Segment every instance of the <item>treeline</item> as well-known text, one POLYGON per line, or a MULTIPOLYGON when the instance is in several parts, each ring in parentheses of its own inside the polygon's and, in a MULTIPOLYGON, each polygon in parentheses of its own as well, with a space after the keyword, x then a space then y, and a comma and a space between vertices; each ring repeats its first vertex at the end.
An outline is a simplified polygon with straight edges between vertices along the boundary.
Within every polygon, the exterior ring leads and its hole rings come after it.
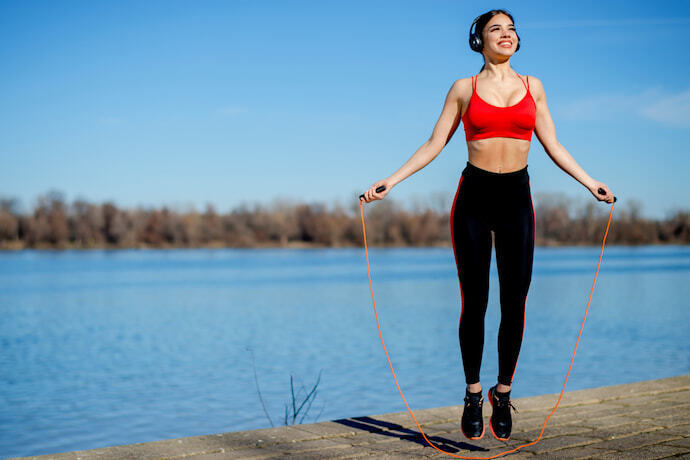
MULTIPOLYGON (((358 200, 354 197, 350 206, 296 203, 278 200, 269 205, 242 205, 225 214, 218 214, 211 204, 202 213, 193 209, 181 212, 164 207, 157 209, 121 209, 112 203, 93 204, 80 199, 67 204, 62 193, 53 191, 39 197, 32 212, 20 213, 17 199, 0 198, 0 249, 45 248, 116 248, 237 247, 330 247, 359 246, 363 244, 358 200)), ((382 246, 433 246, 450 244, 449 205, 419 206, 413 211, 404 208, 391 198, 365 205, 368 244, 382 246)), ((563 195, 535 194, 536 244, 540 246, 573 245, 600 245, 611 205, 588 200, 578 207, 563 195)), ((630 200, 624 204, 617 203, 606 244, 690 244, 690 210, 677 210, 661 221, 642 217, 640 202, 630 200)))

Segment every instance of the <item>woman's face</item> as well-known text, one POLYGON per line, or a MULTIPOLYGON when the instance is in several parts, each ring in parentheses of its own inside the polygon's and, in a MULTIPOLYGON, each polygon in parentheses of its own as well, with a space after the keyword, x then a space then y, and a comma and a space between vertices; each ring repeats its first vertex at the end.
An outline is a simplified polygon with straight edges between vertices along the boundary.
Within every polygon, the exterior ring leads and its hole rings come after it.
POLYGON ((509 17, 503 14, 497 14, 490 19, 483 31, 483 51, 489 53, 507 56, 512 56, 516 51, 518 39, 514 25, 509 17))

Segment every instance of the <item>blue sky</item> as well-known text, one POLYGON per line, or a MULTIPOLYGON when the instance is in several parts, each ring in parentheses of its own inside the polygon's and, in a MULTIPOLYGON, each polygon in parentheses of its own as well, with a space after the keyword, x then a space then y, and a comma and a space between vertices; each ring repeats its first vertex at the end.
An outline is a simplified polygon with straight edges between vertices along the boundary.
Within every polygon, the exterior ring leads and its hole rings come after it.
MULTIPOLYGON (((67 200, 112 201, 123 207, 167 205, 182 210, 192 206, 201 211, 207 202, 223 213, 242 203, 271 203, 276 199, 349 205, 373 182, 394 173, 429 137, 453 80, 478 73, 483 59, 466 45, 472 19, 490 8, 505 8, 513 12, 522 47, 510 61, 515 71, 542 79, 559 140, 591 176, 608 184, 619 198, 618 206, 637 199, 645 216, 663 219, 671 210, 690 207, 690 63, 686 40, 690 34, 690 4, 686 1, 505 1, 498 3, 440 0, 418 1, 231 1, 1 2, 0 11, 0 196, 19 198, 25 208, 31 208, 39 195, 55 189, 64 192, 67 200)), ((411 206, 433 199, 451 201, 468 155, 462 126, 435 161, 394 188, 389 197, 411 206)), ((594 199, 584 187, 554 165, 534 135, 528 162, 533 193, 565 194, 578 206, 594 199)))

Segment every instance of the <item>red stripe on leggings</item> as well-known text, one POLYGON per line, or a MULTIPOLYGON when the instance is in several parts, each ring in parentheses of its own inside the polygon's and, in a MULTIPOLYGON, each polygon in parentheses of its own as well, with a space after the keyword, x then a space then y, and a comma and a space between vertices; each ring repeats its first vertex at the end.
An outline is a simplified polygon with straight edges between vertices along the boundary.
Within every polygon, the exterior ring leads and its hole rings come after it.
MULTIPOLYGON (((533 212, 534 224, 533 244, 536 244, 536 216, 532 199, 531 192, 531 185, 528 180, 528 184, 530 189, 530 200, 533 212)), ((524 338, 525 327, 526 313, 526 306, 527 294, 525 297, 525 301, 523 304, 523 328, 521 342, 522 347, 522 341, 524 338)), ((511 386, 512 384, 514 375, 517 368, 517 359, 513 374, 512 374, 511 378, 511 386)), ((519 352, 518 354, 518 360, 519 358, 519 352)))
POLYGON ((456 266, 458 270, 458 279, 460 288, 461 296, 461 309, 460 322, 462 318, 462 313, 464 309, 464 297, 460 280, 460 277, 458 261, 455 245, 454 230, 454 212, 461 185, 463 180, 464 176, 461 176, 454 199, 453 204, 451 210, 450 221, 451 241, 453 249, 456 266))

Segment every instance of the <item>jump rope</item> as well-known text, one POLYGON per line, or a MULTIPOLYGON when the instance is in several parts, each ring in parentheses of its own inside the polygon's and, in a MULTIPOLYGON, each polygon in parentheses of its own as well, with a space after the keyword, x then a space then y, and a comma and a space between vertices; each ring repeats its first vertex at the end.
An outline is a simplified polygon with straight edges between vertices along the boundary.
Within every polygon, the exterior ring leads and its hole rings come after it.
MULTIPOLYGON (((364 194, 360 195, 360 210, 368 276, 374 312, 378 330, 384 352, 385 352, 394 380, 401 397, 407 409, 423 437, 428 444, 435 449, 451 457, 466 459, 480 459, 484 460, 493 459, 517 451, 522 448, 533 445, 539 442, 545 429, 547 422, 553 414, 561 401, 574 360, 575 355, 591 301, 603 254, 606 239, 611 222, 614 204, 618 200, 615 196, 611 208, 603 239, 598 263, 586 310, 575 346, 568 371, 566 375, 565 381, 556 405, 546 419, 539 435, 535 441, 521 445, 513 449, 488 457, 469 457, 457 455, 453 453, 445 451, 438 447, 429 440, 415 417, 406 400, 402 392, 395 373, 386 347, 383 338, 381 330, 373 292, 373 286, 371 277, 363 209, 363 202, 364 194)), ((379 193, 385 190, 385 186, 378 186, 375 192, 379 193)), ((600 195, 606 195, 605 189, 600 188, 597 190, 600 195)))

